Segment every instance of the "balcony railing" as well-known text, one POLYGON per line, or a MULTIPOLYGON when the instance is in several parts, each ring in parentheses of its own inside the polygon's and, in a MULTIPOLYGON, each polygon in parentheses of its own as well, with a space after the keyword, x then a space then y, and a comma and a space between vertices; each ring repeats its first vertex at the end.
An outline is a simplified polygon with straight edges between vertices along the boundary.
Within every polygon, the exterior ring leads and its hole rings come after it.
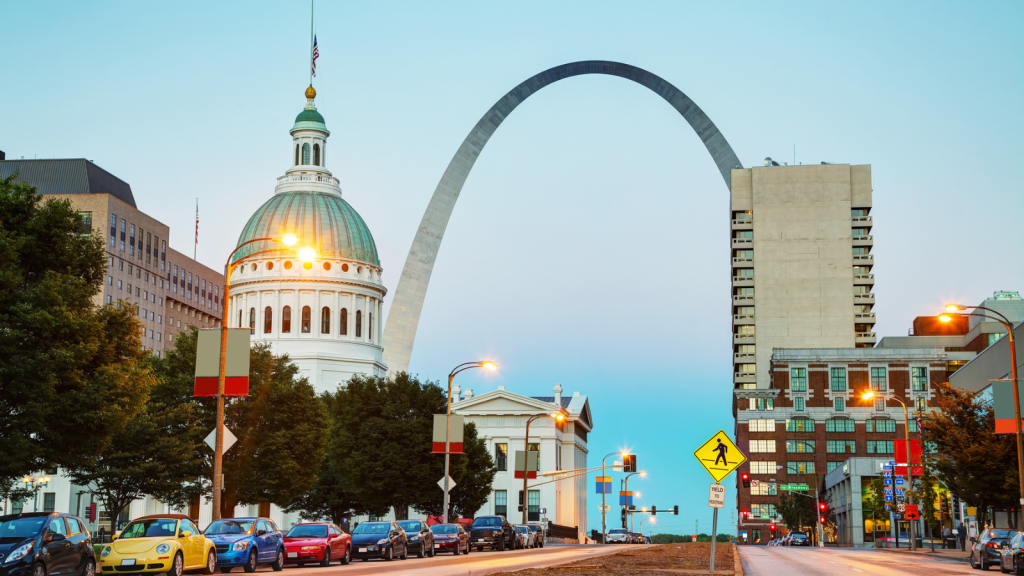
POLYGON ((855 255, 853 255, 853 260, 856 261, 873 261, 873 254, 867 254, 865 255, 859 254, 855 255))
POLYGON ((751 314, 735 314, 734 316, 734 320, 754 320, 755 315, 751 314))
POLYGON ((738 343, 743 342, 749 343, 755 341, 755 335, 749 334, 734 334, 734 342, 738 343))
POLYGON ((855 316, 856 319, 871 319, 875 318, 875 313, 856 313, 855 316))
POLYGON ((854 294, 854 296, 855 300, 860 299, 874 299, 875 295, 872 293, 864 293, 860 294, 854 294))
POLYGON ((732 238, 732 245, 752 245, 752 238, 732 238))
POLYGON ((870 216, 858 216, 852 218, 853 223, 854 222, 872 222, 872 217, 870 216))
POLYGON ((747 379, 752 379, 756 378, 756 373, 747 373, 734 373, 734 381, 741 381, 747 379))
POLYGON ((733 300, 734 302, 745 301, 753 301, 755 297, 748 295, 733 295, 733 300))
POLYGON ((867 339, 876 337, 876 333, 872 332, 860 332, 856 333, 856 338, 863 338, 867 339))
POLYGON ((873 280, 873 274, 862 274, 860 275, 854 275, 854 280, 873 280))
POLYGON ((869 241, 873 239, 873 235, 861 235, 859 236, 853 236, 852 239, 856 241, 869 241))
POLYGON ((341 182, 336 178, 323 174, 290 174, 278 178, 278 183, 281 184, 288 182, 322 182, 339 186, 341 182))
POLYGON ((734 264, 753 263, 753 258, 737 257, 733 257, 732 261, 734 264))
POLYGON ((733 225, 752 225, 752 221, 751 217, 746 219, 733 219, 732 222, 733 225))
POLYGON ((752 281, 754 280, 754 276, 733 276, 733 281, 735 282, 748 281, 752 281))

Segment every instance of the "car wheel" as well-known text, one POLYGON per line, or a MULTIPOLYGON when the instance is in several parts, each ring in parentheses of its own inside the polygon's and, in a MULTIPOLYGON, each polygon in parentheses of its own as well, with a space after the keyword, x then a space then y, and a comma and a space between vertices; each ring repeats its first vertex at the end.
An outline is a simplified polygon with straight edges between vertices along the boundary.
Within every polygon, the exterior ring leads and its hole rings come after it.
POLYGON ((82 572, 80 576, 95 576, 96 571, 95 570, 95 562, 92 560, 87 560, 82 572))
POLYGON ((453 555, 457 556, 461 554, 461 547, 460 543, 456 542, 456 546, 454 550, 453 555))
POLYGON ((284 551, 282 550, 278 550, 275 560, 271 566, 274 571, 282 571, 285 563, 284 551))
MULTIPOLYGON (((183 557, 180 551, 175 556, 172 562, 172 566, 170 571, 168 571, 167 576, 183 576, 183 557)), ((37 574, 36 576, 41 576, 37 574)))
POLYGON ((351 555, 352 551, 351 545, 347 545, 345 549, 345 553, 341 559, 340 562, 341 565, 347 565, 351 563, 352 559, 351 555))
POLYGON ((256 571, 257 565, 257 559, 256 550, 252 549, 243 567, 244 572, 248 573, 252 573, 256 571))
POLYGON ((408 545, 406 544, 403 548, 403 552, 401 556, 400 557, 401 560, 407 560, 408 556, 408 545))
POLYGON ((428 550, 428 556, 432 558, 435 557, 436 553, 435 544, 436 543, 432 542, 428 550))
POLYGON ((417 557, 421 559, 425 557, 425 552, 424 550, 425 542, 421 542, 417 552, 417 557))
POLYGON ((208 575, 213 575, 216 571, 216 555, 215 551, 211 549, 208 553, 206 565, 202 571, 203 574, 208 575))
POLYGON ((502 536, 499 540, 498 547, 498 551, 504 551, 505 549, 505 538, 502 536))
POLYGON ((329 566, 330 562, 330 548, 326 547, 324 552, 324 556, 322 561, 320 562, 320 566, 325 567, 329 566))
POLYGON ((45 565, 41 562, 37 562, 33 568, 33 576, 46 576, 47 572, 45 565))
POLYGON ((389 546, 386 550, 385 561, 393 561, 394 557, 393 552, 393 548, 389 546))
MULTIPOLYGON (((472 547, 469 544, 467 540, 467 544, 465 554, 469 554, 472 547)), ((457 542, 457 547, 458 549, 459 545, 457 542)))

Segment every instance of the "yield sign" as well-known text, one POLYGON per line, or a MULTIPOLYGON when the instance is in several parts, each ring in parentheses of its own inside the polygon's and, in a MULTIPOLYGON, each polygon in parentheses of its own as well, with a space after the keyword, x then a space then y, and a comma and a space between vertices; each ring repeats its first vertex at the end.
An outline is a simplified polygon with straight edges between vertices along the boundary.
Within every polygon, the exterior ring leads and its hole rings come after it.
MULTIPOLYGON (((238 440, 225 425, 223 439, 223 451, 225 452, 238 440)), ((206 437, 204 441, 212 450, 216 450, 215 441, 216 443, 216 430, 214 430, 206 437)))
POLYGON ((745 456, 724 431, 720 430, 699 448, 693 454, 714 479, 717 484, 747 460, 745 456))
MULTIPOLYGON (((455 487, 456 485, 455 481, 448 475, 448 486, 449 490, 455 487)), ((438 484, 443 491, 445 488, 445 478, 443 478, 438 481, 438 484)))

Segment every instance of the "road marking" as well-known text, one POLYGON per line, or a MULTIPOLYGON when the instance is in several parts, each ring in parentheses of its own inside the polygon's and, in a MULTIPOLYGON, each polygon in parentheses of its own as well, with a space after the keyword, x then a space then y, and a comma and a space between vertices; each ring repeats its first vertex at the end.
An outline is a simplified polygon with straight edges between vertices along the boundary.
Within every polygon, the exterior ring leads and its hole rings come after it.
POLYGON ((859 572, 863 572, 863 571, 856 568, 851 568, 854 570, 859 572))

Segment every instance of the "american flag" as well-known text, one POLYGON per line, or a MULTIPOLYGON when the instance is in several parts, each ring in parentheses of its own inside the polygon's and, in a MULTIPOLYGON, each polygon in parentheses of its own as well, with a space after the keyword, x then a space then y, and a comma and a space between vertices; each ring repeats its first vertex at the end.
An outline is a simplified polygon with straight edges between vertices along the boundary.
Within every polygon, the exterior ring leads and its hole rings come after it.
POLYGON ((316 38, 314 35, 314 44, 312 54, 312 74, 315 78, 316 72, 316 61, 319 56, 319 53, 316 38))

